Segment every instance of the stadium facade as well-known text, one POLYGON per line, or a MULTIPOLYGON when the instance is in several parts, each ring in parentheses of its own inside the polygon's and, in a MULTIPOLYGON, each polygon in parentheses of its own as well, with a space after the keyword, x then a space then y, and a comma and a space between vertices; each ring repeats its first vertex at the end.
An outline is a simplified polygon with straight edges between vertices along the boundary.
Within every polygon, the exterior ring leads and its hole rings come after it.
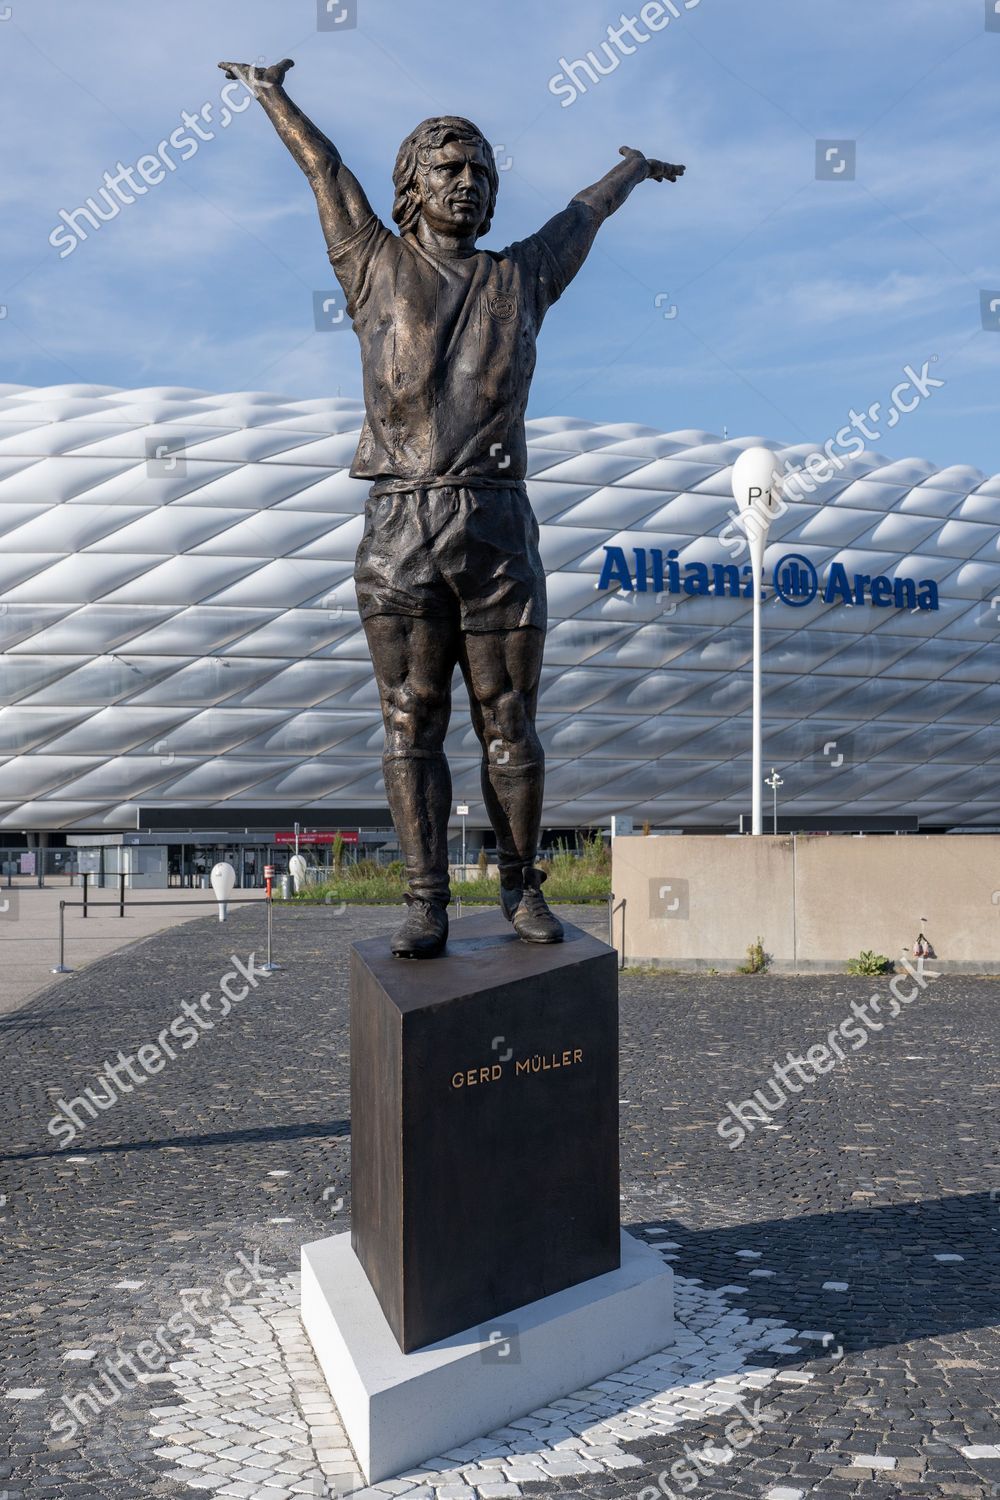
MULTIPOLYGON (((0 847, 23 833, 99 833, 385 826, 379 705, 350 580, 367 486, 347 474, 363 415, 354 401, 73 385, 47 388, 0 386, 0 828, 0 847)), ((1000 476, 861 452, 830 466, 771 526, 764 619, 765 763, 779 769, 784 828, 983 829, 999 825, 1000 476)), ((731 466, 744 447, 763 442, 798 469, 815 450, 752 436, 726 442, 709 433, 553 418, 528 421, 529 485, 548 575, 550 618, 539 723, 548 758, 545 823, 554 830, 598 826, 620 813, 662 829, 735 830, 749 809, 750 609, 747 557, 732 519, 731 466)), ((458 691, 449 746, 457 801, 468 801, 470 827, 484 822, 478 786, 479 753, 458 691)))

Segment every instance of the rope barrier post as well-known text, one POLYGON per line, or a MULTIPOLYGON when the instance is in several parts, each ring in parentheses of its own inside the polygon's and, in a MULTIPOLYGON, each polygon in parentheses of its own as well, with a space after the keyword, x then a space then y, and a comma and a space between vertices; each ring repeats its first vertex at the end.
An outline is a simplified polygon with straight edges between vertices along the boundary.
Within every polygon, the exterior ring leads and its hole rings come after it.
POLYGON ((623 898, 616 907, 613 892, 609 894, 608 901, 609 947, 618 950, 614 938, 614 915, 620 910, 622 914, 622 928, 619 970, 623 970, 625 966, 625 911, 627 898, 623 898))
POLYGON ((269 974, 277 971, 282 967, 273 961, 272 952, 273 901, 269 891, 265 900, 267 911, 267 939, 266 960, 262 971, 269 974))
POLYGON ((75 972, 65 964, 65 913, 66 903, 63 899, 59 901, 59 963, 50 970, 55 974, 75 972))
POLYGON ((626 963, 625 930, 626 912, 627 898, 622 898, 620 905, 620 909, 622 914, 621 929, 621 953, 620 970, 624 970, 626 963))

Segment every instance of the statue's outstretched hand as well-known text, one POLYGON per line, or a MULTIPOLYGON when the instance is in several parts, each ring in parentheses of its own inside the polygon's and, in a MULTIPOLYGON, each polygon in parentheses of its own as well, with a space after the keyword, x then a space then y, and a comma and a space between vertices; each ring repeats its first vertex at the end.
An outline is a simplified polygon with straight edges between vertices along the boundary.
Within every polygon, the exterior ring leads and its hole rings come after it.
POLYGON ((255 95, 261 90, 282 84, 287 73, 294 65, 293 59, 287 58, 278 63, 267 67, 237 62, 221 62, 217 65, 224 71, 227 77, 241 81, 255 95))
POLYGON ((668 163, 660 160, 645 157, 644 153, 624 145, 620 150, 620 155, 627 158, 641 158, 646 162, 649 178, 654 181, 666 181, 675 182, 685 171, 685 166, 668 163))

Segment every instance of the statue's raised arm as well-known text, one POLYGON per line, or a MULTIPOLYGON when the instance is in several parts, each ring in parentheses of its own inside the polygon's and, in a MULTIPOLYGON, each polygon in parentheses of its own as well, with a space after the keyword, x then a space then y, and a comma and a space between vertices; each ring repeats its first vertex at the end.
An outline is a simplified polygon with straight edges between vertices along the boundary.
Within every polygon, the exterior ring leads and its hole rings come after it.
POLYGON ((647 157, 642 152, 623 145, 619 154, 624 158, 594 184, 580 191, 532 237, 522 244, 545 246, 546 256, 538 265, 538 314, 543 315, 546 307, 559 297, 583 266, 600 228, 626 201, 635 187, 646 181, 674 182, 685 173, 685 166, 647 157))
POLYGON ((348 237, 372 216, 373 211, 361 185, 346 165, 334 144, 308 118, 291 99, 283 87, 285 75, 295 65, 290 58, 265 68, 235 61, 218 63, 229 78, 239 79, 258 100, 271 120, 278 134, 306 176, 315 194, 321 222, 328 246, 334 246, 348 237))
POLYGON ((599 182, 577 194, 574 201, 587 202, 604 220, 624 204, 634 187, 645 180, 675 182, 685 171, 685 167, 646 157, 641 151, 623 145, 618 153, 625 159, 608 172, 599 182))

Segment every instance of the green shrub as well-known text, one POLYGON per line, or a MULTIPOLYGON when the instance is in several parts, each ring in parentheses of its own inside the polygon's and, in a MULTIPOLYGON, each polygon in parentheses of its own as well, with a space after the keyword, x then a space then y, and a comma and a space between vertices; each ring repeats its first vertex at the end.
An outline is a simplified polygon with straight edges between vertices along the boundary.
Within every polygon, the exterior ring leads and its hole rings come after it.
POLYGON ((739 972, 746 974, 766 973, 770 963, 770 957, 764 949, 761 937, 758 935, 756 941, 747 947, 747 963, 739 968, 739 972))
POLYGON ((847 972, 852 975, 861 976, 875 976, 882 975, 892 972, 894 967, 893 961, 886 957, 871 950, 863 950, 858 957, 848 961, 847 972))
MULTIPOLYGON (((586 904, 606 902, 611 888, 611 864, 610 851, 602 835, 598 834, 585 843, 579 854, 562 844, 549 853, 538 865, 548 875, 544 893, 549 901, 561 904, 586 904)), ((382 866, 373 860, 359 860, 355 865, 344 864, 339 872, 333 870, 327 882, 310 886, 297 894, 295 900, 308 903, 391 904, 401 902, 404 888, 404 866, 401 860, 382 866)), ((453 900, 460 896, 463 904, 497 904, 499 897, 498 880, 480 872, 476 879, 454 882, 452 890, 453 900)))

